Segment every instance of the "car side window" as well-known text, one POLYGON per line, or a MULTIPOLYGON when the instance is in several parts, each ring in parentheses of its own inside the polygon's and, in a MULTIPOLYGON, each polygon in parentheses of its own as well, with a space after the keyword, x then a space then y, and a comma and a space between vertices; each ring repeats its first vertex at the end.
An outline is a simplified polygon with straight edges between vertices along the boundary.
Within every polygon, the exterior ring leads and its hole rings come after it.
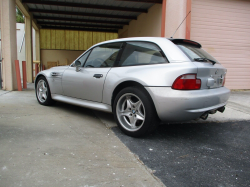
POLYGON ((100 68, 109 67, 113 67, 114 63, 119 52, 121 47, 122 43, 109 43, 111 44, 106 44, 95 47, 92 51, 84 66, 85 67, 100 68))
MULTIPOLYGON (((81 68, 83 66, 87 58, 88 57, 91 50, 89 51, 83 55, 79 58, 78 57, 77 61, 80 61, 81 65, 81 68)), ((74 62, 71 66, 71 67, 75 67, 75 63, 74 62)))
POLYGON ((127 42, 126 46, 121 57, 120 64, 120 66, 125 66, 140 65, 144 65, 162 63, 167 63, 167 59, 162 55, 161 50, 157 45, 147 42, 127 42))

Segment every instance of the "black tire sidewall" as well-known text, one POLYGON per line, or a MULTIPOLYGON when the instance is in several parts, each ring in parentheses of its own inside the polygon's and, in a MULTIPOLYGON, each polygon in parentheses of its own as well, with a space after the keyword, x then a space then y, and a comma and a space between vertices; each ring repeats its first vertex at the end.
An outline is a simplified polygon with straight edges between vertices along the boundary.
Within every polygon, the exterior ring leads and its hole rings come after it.
POLYGON ((53 104, 53 99, 52 101, 50 90, 49 85, 45 77, 39 77, 37 81, 36 80, 36 84, 35 88, 37 101, 42 105, 48 106, 53 104), (38 84, 40 80, 44 80, 46 82, 47 86, 47 94, 48 92, 47 98, 45 102, 40 102, 40 101, 37 94, 37 84, 38 84))
POLYGON ((157 122, 156 113, 154 105, 150 96, 146 91, 147 90, 142 90, 145 88, 132 87, 128 87, 123 89, 116 95, 113 106, 113 113, 117 124, 120 129, 126 134, 133 137, 139 137, 147 134, 151 132, 152 126, 155 126, 157 122), (142 127, 136 131, 129 131, 123 128, 118 119, 116 113, 116 109, 117 103, 121 96, 122 96, 127 93, 130 93, 135 95, 140 98, 144 106, 146 115, 144 123, 142 127))

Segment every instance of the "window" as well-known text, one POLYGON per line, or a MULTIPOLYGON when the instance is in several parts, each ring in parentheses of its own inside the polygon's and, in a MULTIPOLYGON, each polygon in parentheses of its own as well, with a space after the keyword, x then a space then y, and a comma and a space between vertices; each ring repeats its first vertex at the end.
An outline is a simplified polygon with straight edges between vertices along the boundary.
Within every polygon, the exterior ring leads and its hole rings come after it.
POLYGON ((84 66, 85 67, 99 68, 106 67, 111 67, 113 66, 119 51, 122 44, 123 43, 113 43, 109 44, 105 44, 100 46, 95 47, 92 51, 84 66))
POLYGON ((210 59, 214 61, 219 64, 219 62, 204 50, 200 48, 189 45, 178 45, 181 50, 193 61, 195 61, 196 58, 205 58, 210 59))
MULTIPOLYGON (((76 60, 80 61, 81 65, 81 68, 83 66, 86 60, 89 55, 90 51, 89 51, 86 53, 78 59, 76 60)), ((75 67, 75 63, 74 62, 71 66, 71 67, 75 67)))
POLYGON ((127 42, 127 44, 121 57, 120 65, 123 66, 142 65, 154 64, 163 63, 167 63, 167 62, 166 58, 162 55, 160 48, 154 44, 146 42, 127 42))

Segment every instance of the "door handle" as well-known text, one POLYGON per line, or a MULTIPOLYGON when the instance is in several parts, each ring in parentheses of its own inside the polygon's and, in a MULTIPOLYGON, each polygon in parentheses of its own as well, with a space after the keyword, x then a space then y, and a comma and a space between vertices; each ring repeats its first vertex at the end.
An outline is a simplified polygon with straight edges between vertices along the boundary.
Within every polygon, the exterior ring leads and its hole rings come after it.
POLYGON ((92 77, 99 78, 103 77, 103 75, 101 74, 94 74, 94 76, 92 77))

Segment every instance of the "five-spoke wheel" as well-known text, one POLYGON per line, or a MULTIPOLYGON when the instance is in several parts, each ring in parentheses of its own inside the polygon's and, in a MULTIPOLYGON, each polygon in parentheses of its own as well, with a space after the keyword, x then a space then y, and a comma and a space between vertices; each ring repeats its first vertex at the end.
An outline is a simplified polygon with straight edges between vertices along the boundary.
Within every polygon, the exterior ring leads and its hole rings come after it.
POLYGON ((144 135, 153 131, 157 127, 158 121, 154 105, 149 95, 144 88, 134 87, 128 87, 123 89, 119 92, 115 98, 113 106, 113 110, 118 127, 125 133, 128 135, 136 137, 144 135))
POLYGON ((118 118, 119 121, 123 127, 129 131, 135 131, 141 128, 142 127, 145 120, 145 115, 146 115, 144 106, 140 98, 137 96, 131 93, 126 93, 120 97, 116 106, 116 114, 118 118))

